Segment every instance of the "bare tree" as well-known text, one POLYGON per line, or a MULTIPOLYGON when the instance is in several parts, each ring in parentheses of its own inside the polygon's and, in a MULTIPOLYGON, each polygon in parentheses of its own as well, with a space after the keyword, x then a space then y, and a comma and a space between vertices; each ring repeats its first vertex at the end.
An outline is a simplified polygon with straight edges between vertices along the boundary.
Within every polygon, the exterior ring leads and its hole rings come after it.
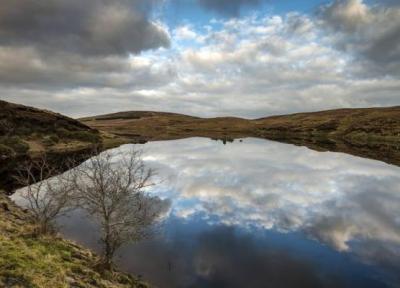
POLYGON ((146 235, 148 231, 148 226, 154 222, 160 215, 162 208, 162 201, 157 197, 149 197, 144 191, 146 187, 153 185, 151 181, 153 174, 152 170, 146 168, 142 160, 140 152, 132 150, 128 153, 103 152, 99 155, 93 157, 73 170, 75 187, 81 205, 88 213, 96 218, 100 222, 101 228, 101 242, 103 247, 102 268, 112 270, 112 260, 117 250, 124 244, 140 239, 146 235))
POLYGON ((57 169, 55 165, 50 165, 45 155, 38 159, 31 161, 27 161, 17 172, 16 180, 21 186, 25 186, 18 194, 24 201, 23 205, 27 205, 27 208, 31 211, 35 221, 38 225, 37 234, 46 234, 55 232, 54 220, 58 217, 68 212, 72 207, 73 187, 72 183, 67 174, 63 174, 57 169))

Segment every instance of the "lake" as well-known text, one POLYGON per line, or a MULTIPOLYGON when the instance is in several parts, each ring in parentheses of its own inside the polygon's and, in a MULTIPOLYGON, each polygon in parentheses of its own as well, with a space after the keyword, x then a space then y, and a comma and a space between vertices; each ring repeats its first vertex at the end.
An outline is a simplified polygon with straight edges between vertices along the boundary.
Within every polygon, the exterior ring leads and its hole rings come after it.
MULTIPOLYGON (((258 139, 248 138, 229 143, 201 138, 192 138, 183 140, 152 142, 142 145, 125 145, 118 149, 126 152, 133 147, 143 150, 144 160, 148 166, 157 170, 157 185, 147 191, 165 200, 168 205, 162 220, 157 226, 157 233, 151 238, 123 247, 116 260, 121 269, 137 275, 159 287, 393 287, 400 287, 400 168, 381 162, 340 153, 318 152, 302 147, 258 139)), ((61 231, 66 237, 93 249, 98 249, 98 235, 97 226, 89 220, 83 212, 77 211, 59 220, 61 231)))

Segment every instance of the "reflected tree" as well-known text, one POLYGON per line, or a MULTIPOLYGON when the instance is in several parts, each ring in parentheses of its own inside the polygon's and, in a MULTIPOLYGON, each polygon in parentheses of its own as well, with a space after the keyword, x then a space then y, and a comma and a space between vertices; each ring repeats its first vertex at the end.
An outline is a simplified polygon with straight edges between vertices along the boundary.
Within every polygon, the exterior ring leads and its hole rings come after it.
POLYGON ((160 215, 162 211, 163 201, 157 197, 151 197, 145 193, 146 187, 154 185, 152 179, 154 174, 152 170, 145 167, 140 152, 132 150, 127 153, 115 153, 107 151, 93 157, 73 170, 74 187, 81 206, 101 224, 101 242, 103 250, 101 268, 111 271, 113 257, 118 249, 125 244, 146 237, 149 232, 149 227, 160 215))
POLYGON ((24 165, 19 168, 15 177, 17 181, 21 186, 25 186, 18 194, 32 214, 34 220, 38 227, 36 234, 49 234, 55 232, 55 219, 60 216, 65 214, 74 207, 73 200, 73 191, 74 187, 69 174, 62 174, 55 165, 51 165, 45 155, 43 155, 37 159, 28 161, 24 165))

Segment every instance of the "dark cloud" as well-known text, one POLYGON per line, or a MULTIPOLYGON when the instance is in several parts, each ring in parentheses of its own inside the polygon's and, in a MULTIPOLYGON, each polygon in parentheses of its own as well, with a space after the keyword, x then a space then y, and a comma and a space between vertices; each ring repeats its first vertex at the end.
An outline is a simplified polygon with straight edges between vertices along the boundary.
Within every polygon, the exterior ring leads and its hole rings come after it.
POLYGON ((127 89, 132 88, 139 89, 150 86, 155 88, 165 84, 175 77, 175 69, 169 64, 161 66, 146 62, 142 63, 138 58, 127 59, 126 57, 118 56, 96 57, 87 57, 77 54, 61 52, 54 52, 54 54, 44 55, 35 49, 31 48, 5 47, 0 47, 0 84, 7 87, 18 86, 21 88, 44 88, 54 90, 66 88, 72 89, 76 87, 92 87, 99 88, 114 87, 122 89, 127 89))
POLYGON ((139 63, 128 59, 128 54, 135 54, 145 50, 169 46, 169 36, 167 31, 160 25, 152 21, 149 16, 155 5, 159 4, 160 0, 119 0, 115 1, 93 0, 84 1, 76 0, 51 0, 33 1, 23 0, 19 1, 5 0, 0 0, 0 84, 8 87, 17 85, 21 88, 43 88, 52 90, 82 87, 118 87, 123 88, 134 87, 139 88, 151 83, 155 87, 169 80, 173 73, 170 67, 157 68, 147 63, 139 63))
POLYGON ((400 9, 399 2, 387 3, 391 1, 385 1, 372 6, 369 6, 361 0, 337 0, 320 8, 320 15, 323 21, 323 26, 331 32, 336 33, 331 37, 339 49, 343 50, 352 54, 358 60, 365 61, 363 68, 364 73, 380 75, 389 74, 400 74, 400 9))
MULTIPOLYGON (((312 265, 303 259, 297 259, 285 251, 263 246, 258 243, 248 235, 238 235, 232 227, 219 227, 214 230, 200 235, 198 240, 199 246, 196 250, 196 254, 193 260, 197 271, 197 276, 196 283, 190 287, 265 287, 266 283, 268 287, 335 287, 334 282, 329 279, 321 279, 312 266, 312 265)), ((340 286, 339 282, 335 284, 340 286)))
POLYGON ((330 26, 334 29, 338 31, 354 32, 360 28, 368 22, 369 14, 369 10, 368 6, 364 4, 362 0, 335 0, 328 4, 321 7, 320 10, 321 15, 326 24, 330 26))
POLYGON ((255 6, 259 5, 262 1, 263 0, 198 0, 200 5, 201 5, 207 9, 214 11, 225 16, 238 16, 240 13, 241 8, 244 6, 255 6))
POLYGON ((128 271, 143 273, 143 276, 157 286, 168 288, 177 287, 228 287, 232 288, 241 287, 277 287, 281 288, 292 287, 342 287, 342 279, 330 273, 320 274, 317 267, 307 258, 276 247, 265 239, 261 241, 253 235, 241 232, 233 227, 221 226, 211 227, 205 231, 199 231, 192 233, 188 232, 188 227, 179 222, 174 222, 173 236, 166 241, 161 239, 139 243, 125 247, 121 254, 122 258, 120 264, 128 271))
POLYGON ((44 53, 48 53, 52 51, 66 51, 86 55, 114 55, 140 52, 144 50, 169 46, 169 38, 166 32, 158 25, 148 19, 147 12, 154 5, 156 1, 134 0, 122 0, 114 1, 92 0, 83 1, 77 0, 53 0, 33 1, 23 0, 19 1, 7 0, 0 0, 0 46, 23 46, 35 47, 44 53))
POLYGON ((381 35, 378 36, 365 51, 365 55, 377 62, 386 63, 391 63, 400 61, 400 19, 396 18, 396 25, 390 28, 381 35))

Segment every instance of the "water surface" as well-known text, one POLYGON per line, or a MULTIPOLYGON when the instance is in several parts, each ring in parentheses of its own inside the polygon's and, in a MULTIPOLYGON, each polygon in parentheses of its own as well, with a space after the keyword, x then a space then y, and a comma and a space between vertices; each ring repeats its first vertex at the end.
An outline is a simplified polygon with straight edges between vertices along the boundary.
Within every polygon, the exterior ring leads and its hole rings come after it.
MULTIPOLYGON (((400 287, 400 168, 380 162, 339 153, 318 152, 301 147, 258 139, 246 139, 225 145, 221 142, 200 138, 193 138, 184 140, 155 142, 134 146, 144 151, 145 164, 157 169, 159 184, 149 192, 169 201, 170 206, 155 237, 124 247, 117 260, 121 268, 138 275, 160 287, 400 287)), ((62 231, 66 236, 94 249, 98 247, 96 227, 83 213, 75 212, 70 217, 61 219, 62 231)), ((126 145, 118 149, 129 151, 132 145, 126 145)))

